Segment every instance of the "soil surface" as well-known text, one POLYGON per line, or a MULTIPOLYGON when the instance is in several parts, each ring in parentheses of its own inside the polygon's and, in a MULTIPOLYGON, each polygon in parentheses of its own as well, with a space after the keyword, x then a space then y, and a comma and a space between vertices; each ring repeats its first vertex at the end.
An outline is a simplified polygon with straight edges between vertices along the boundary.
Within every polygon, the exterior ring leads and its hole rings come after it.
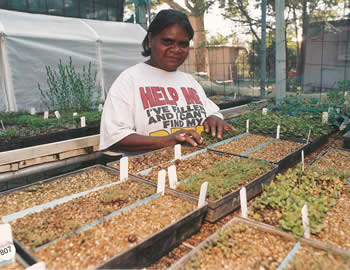
MULTIPOLYGON (((154 167, 162 164, 167 163, 175 159, 175 154, 174 147, 169 147, 163 150, 156 151, 138 156, 128 158, 128 170, 130 174, 135 174, 146 169, 154 167)), ((198 151, 199 149, 193 147, 181 146, 181 155, 184 156, 191 153, 198 151)), ((120 169, 120 162, 118 161, 110 165, 115 168, 120 169)))
POLYGON ((311 269, 324 270, 343 270, 350 269, 350 257, 346 257, 339 255, 337 255, 329 251, 325 250, 316 249, 308 246, 301 246, 295 256, 285 269, 288 270, 311 269))
POLYGON ((237 154, 241 154, 253 148, 263 144, 270 141, 274 140, 274 138, 266 136, 253 134, 249 134, 242 137, 223 144, 215 147, 212 149, 224 152, 237 154))
POLYGON ((218 235, 217 239, 210 242, 194 256, 191 259, 182 269, 268 269, 277 269, 277 268, 295 244, 294 241, 288 240, 278 235, 265 232, 243 223, 234 223, 218 235))
POLYGON ((4 216, 25 209, 64 197, 70 195, 91 189, 100 186, 112 183, 119 180, 119 173, 113 173, 101 168, 95 168, 65 177, 59 180, 48 183, 36 184, 17 192, 10 193, 0 197, 0 216, 4 216))
POLYGON ((192 203, 170 195, 165 195, 133 209, 124 212, 107 220, 101 224, 95 225, 89 229, 59 241, 34 253, 37 258, 45 262, 48 269, 89 269, 106 261, 116 255, 134 246, 165 227, 176 222, 191 211, 197 206, 192 203))

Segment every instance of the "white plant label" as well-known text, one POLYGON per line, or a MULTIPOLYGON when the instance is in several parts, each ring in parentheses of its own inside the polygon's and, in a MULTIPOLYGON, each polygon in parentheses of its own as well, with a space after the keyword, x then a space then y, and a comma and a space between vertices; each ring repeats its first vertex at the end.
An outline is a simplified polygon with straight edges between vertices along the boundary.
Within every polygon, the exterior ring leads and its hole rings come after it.
POLYGON ((204 206, 205 204, 206 194, 207 192, 208 182, 204 182, 201 186, 200 194, 199 196, 198 205, 197 207, 199 208, 204 206))
POLYGON ((55 111, 54 113, 57 119, 61 118, 60 117, 60 115, 59 111, 55 111))
POLYGON ((127 180, 128 176, 128 157, 122 157, 120 160, 120 180, 122 181, 127 180))
POLYGON ((309 237, 310 239, 310 232, 309 221, 308 214, 307 205, 305 204, 302 209, 301 211, 302 215, 302 221, 304 229, 304 237, 308 239, 309 237))
POLYGON ((14 247, 12 232, 10 224, 0 224, 0 263, 4 261, 7 261, 12 262, 14 259, 16 252, 15 245, 14 247))
POLYGON ((311 127, 309 130, 307 139, 306 144, 308 144, 310 140, 311 132, 311 127))
POLYGON ((50 112, 46 111, 44 113, 44 119, 48 119, 49 117, 49 113, 50 112))
POLYGON ((181 146, 180 144, 176 144, 174 147, 175 159, 176 160, 181 158, 181 146))
POLYGON ((85 116, 84 116, 80 118, 81 126, 82 127, 86 127, 86 120, 85 116))
POLYGON ((344 97, 346 98, 348 93, 346 90, 344 93, 344 97))
POLYGON ((168 167, 168 171, 169 183, 170 188, 175 189, 176 189, 177 185, 177 179, 176 166, 174 165, 170 165, 172 166, 168 167))
POLYGON ((4 131, 6 130, 2 120, 0 120, 2 128, 4 131))
POLYGON ((276 139, 278 139, 280 138, 280 125, 277 126, 276 139))
POLYGON ((302 171, 306 170, 305 169, 304 158, 304 150, 301 151, 302 166, 302 171))
POLYGON ((165 187, 166 175, 166 171, 163 169, 159 171, 158 174, 157 191, 157 193, 160 193, 160 191, 162 195, 164 195, 165 187))
POLYGON ((240 191, 240 200, 241 210, 241 214, 243 218, 248 218, 248 213, 247 202, 246 189, 244 186, 240 191))
POLYGON ((73 112, 73 116, 78 116, 78 113, 77 112, 73 112))
POLYGON ((322 123, 328 123, 328 112, 323 112, 322 115, 322 123))
POLYGON ((26 268, 26 270, 46 270, 46 266, 44 262, 39 262, 26 268))
POLYGON ((101 103, 100 105, 99 103, 98 110, 100 112, 101 112, 103 108, 101 103))
POLYGON ((340 113, 340 108, 336 108, 336 112, 339 113, 340 113))
POLYGON ((35 115, 36 114, 36 110, 33 106, 31 109, 31 115, 35 115))
POLYGON ((237 93, 235 91, 234 96, 234 100, 236 100, 237 93))
POLYGON ((247 119, 246 122, 246 131, 248 134, 249 130, 249 119, 247 119))
POLYGON ((267 108, 263 108, 262 111, 262 113, 263 115, 267 115, 268 109, 267 108))

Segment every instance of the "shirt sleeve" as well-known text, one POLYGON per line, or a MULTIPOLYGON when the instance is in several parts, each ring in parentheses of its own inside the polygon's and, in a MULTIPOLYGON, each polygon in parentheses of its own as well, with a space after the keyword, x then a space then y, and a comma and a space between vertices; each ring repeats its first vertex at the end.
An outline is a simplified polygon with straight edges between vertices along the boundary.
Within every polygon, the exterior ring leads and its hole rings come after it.
POLYGON ((135 127, 134 116, 135 108, 134 110, 133 82, 126 73, 121 73, 120 75, 113 84, 108 94, 105 102, 101 120, 100 133, 100 144, 99 149, 104 150, 131 134, 135 133, 135 127))

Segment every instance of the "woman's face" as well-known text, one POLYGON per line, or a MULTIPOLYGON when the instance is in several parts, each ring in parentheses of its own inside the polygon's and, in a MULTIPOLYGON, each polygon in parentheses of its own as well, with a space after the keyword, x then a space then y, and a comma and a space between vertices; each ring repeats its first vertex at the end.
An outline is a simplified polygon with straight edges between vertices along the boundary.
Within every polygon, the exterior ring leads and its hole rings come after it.
POLYGON ((184 28, 179 25, 175 24, 169 26, 157 35, 153 37, 151 32, 148 36, 149 46, 151 49, 151 58, 147 63, 153 66, 166 71, 176 71, 179 66, 185 61, 188 55, 189 51, 189 45, 190 41, 187 33, 184 28))

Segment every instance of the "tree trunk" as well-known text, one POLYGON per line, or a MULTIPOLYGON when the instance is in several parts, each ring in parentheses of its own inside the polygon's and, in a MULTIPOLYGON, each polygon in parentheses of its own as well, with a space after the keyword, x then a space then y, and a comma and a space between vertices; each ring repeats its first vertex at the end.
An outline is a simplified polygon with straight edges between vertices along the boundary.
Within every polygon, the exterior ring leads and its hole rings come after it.
POLYGON ((302 39, 300 47, 300 52, 297 63, 298 63, 297 68, 297 75, 300 79, 301 86, 303 83, 303 79, 305 66, 306 48, 306 39, 308 35, 309 17, 307 13, 307 9, 306 4, 304 4, 302 12, 302 39))
POLYGON ((192 26, 194 30, 193 47, 194 47, 195 59, 195 71, 198 72, 208 72, 208 52, 206 46, 206 36, 204 28, 204 16, 189 16, 189 19, 192 26))

